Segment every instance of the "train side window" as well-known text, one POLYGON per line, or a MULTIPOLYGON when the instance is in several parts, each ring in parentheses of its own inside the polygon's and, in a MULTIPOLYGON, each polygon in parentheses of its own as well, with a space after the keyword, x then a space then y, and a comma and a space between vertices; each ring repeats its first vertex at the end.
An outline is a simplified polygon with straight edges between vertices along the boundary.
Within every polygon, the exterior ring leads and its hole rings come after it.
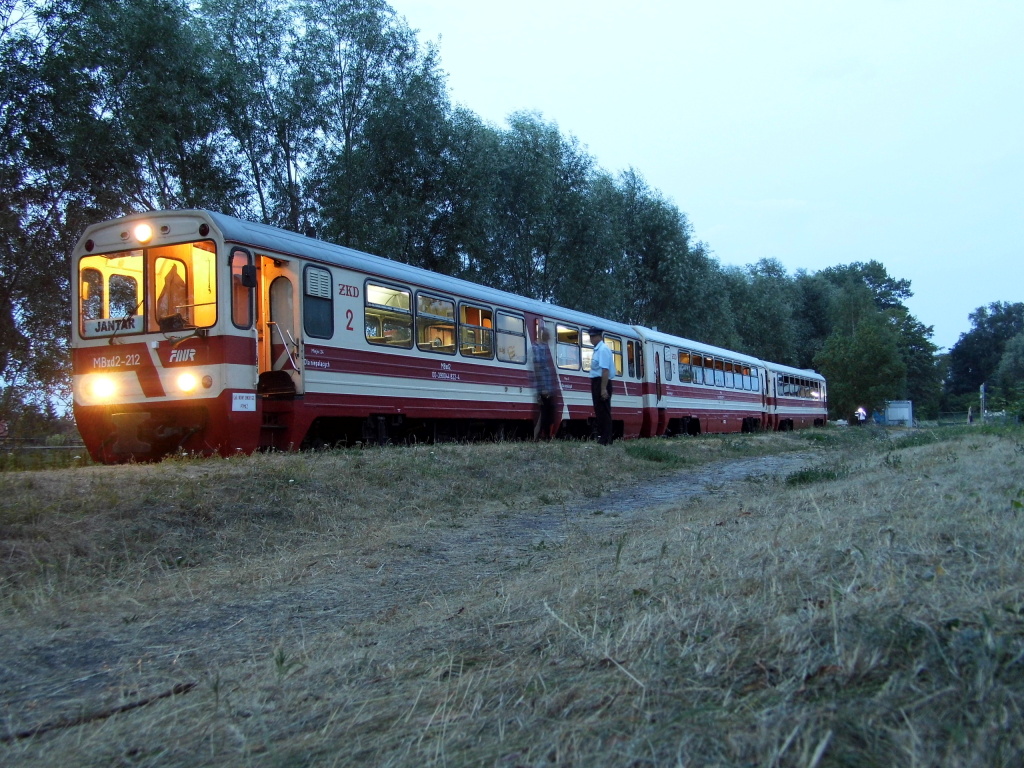
POLYGON ((677 357, 679 382, 684 383, 690 383, 692 380, 692 374, 690 366, 690 355, 688 351, 679 350, 677 357))
POLYGON ((497 358, 504 362, 526 363, 526 344, 525 321, 522 317, 511 315, 498 310, 497 315, 497 358))
POLYGON ((724 387, 725 382, 724 371, 724 362, 719 359, 714 359, 714 384, 718 387, 724 387))
POLYGON ((703 356, 691 353, 690 357, 692 382, 696 384, 704 384, 703 369, 703 356))
POLYGON ((251 327, 253 319, 253 291, 245 283, 243 276, 246 272, 246 267, 252 267, 252 255, 244 249, 237 249, 232 251, 230 259, 231 285, 231 315, 233 324, 238 328, 247 329, 251 327))
POLYGON ((736 385, 734 364, 730 362, 724 362, 724 370, 725 386, 729 388, 735 388, 736 385))
POLYGON ((585 332, 580 336, 581 342, 581 362, 582 370, 589 372, 592 362, 594 342, 591 338, 589 332, 585 332))
POLYGON ((406 289, 366 282, 365 287, 365 298, 364 315, 365 337, 369 343, 405 348, 412 348, 412 329, 411 292, 406 289))
POLYGON ((606 344, 612 352, 616 375, 621 378, 623 374, 623 362, 622 341, 619 337, 605 335, 604 340, 606 344))
POLYGON ((581 370, 580 333, 578 328, 558 324, 556 328, 556 365, 560 368, 570 370, 581 370))
POLYGON ((456 345, 455 324, 455 305, 453 300, 418 292, 417 297, 417 345, 420 350, 442 354, 454 354, 456 345))
POLYGON ((634 378, 636 377, 636 345, 634 341, 627 341, 627 365, 629 377, 634 378))
POLYGON ((715 382, 714 363, 713 358, 707 357, 703 357, 703 366, 704 383, 709 386, 713 386, 715 382))
POLYGON ((319 338, 332 338, 334 329, 332 289, 332 279, 329 271, 320 267, 306 266, 305 271, 305 284, 303 300, 304 331, 309 336, 319 338))
POLYGON ((493 357, 494 337, 492 309, 488 308, 464 304, 460 304, 460 308, 459 343, 461 354, 469 357, 489 359, 493 357))

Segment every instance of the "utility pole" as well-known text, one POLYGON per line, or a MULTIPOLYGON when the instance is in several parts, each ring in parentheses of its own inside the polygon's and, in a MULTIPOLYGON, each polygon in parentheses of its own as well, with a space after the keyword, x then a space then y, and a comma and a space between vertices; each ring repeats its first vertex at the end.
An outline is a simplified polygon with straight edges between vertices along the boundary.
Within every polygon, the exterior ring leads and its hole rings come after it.
POLYGON ((985 418, 985 383, 980 384, 980 410, 981 420, 984 424, 985 418))

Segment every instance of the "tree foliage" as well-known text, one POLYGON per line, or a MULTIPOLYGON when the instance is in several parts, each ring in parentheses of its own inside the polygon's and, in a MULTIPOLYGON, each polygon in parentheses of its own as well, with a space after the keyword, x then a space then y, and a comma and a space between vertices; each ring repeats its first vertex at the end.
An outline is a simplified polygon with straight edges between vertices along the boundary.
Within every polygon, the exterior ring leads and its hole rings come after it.
POLYGON ((857 408, 862 407, 869 411, 883 408, 887 400, 900 399, 905 387, 907 367, 901 355, 898 335, 879 313, 866 313, 848 330, 844 327, 833 332, 826 341, 814 360, 829 382, 828 394, 832 413, 838 417, 849 418, 857 408))
POLYGON ((993 380, 1008 343, 1024 331, 1024 303, 993 302, 986 307, 980 307, 968 316, 972 326, 971 330, 961 335, 958 341, 951 349, 949 355, 950 368, 948 390, 953 395, 977 392, 981 384, 993 380))

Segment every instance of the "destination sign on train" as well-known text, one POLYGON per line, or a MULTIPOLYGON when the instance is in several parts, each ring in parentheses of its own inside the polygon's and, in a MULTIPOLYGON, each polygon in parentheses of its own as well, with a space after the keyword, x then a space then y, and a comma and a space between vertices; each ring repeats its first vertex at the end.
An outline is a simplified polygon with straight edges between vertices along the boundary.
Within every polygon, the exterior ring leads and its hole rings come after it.
POLYGON ((141 314, 127 317, 89 320, 84 321, 82 336, 86 338, 92 338, 106 336, 116 333, 138 333, 144 331, 144 318, 141 314))

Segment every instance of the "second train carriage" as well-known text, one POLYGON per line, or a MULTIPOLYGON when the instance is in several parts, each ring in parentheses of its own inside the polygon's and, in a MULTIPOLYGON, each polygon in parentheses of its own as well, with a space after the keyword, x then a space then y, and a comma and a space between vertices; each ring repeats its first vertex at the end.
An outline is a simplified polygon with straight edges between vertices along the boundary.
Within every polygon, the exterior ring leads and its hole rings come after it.
POLYGON ((770 422, 768 401, 765 395, 765 364, 756 358, 709 345, 638 327, 637 331, 644 342, 645 364, 650 373, 645 383, 643 436, 757 431, 770 422))
POLYGON ((563 434, 587 437, 592 413, 588 372, 592 348, 588 328, 602 326, 615 361, 614 429, 618 437, 804 426, 824 419, 824 380, 816 374, 776 366, 724 350, 535 301, 271 227, 205 211, 169 211, 138 214, 91 226, 73 253, 74 319, 72 335, 75 417, 92 457, 99 461, 150 460, 177 451, 226 454, 360 441, 425 440, 467 436, 531 434, 535 411, 532 360, 540 329, 546 327, 559 389, 558 406, 563 434), (816 383, 818 400, 800 396, 811 389, 792 386, 797 379, 816 383))
POLYGON ((766 425, 771 430, 784 431, 809 427, 821 427, 827 423, 827 400, 826 381, 822 375, 814 371, 790 367, 775 363, 763 363, 767 372, 765 390, 768 407, 766 425))

